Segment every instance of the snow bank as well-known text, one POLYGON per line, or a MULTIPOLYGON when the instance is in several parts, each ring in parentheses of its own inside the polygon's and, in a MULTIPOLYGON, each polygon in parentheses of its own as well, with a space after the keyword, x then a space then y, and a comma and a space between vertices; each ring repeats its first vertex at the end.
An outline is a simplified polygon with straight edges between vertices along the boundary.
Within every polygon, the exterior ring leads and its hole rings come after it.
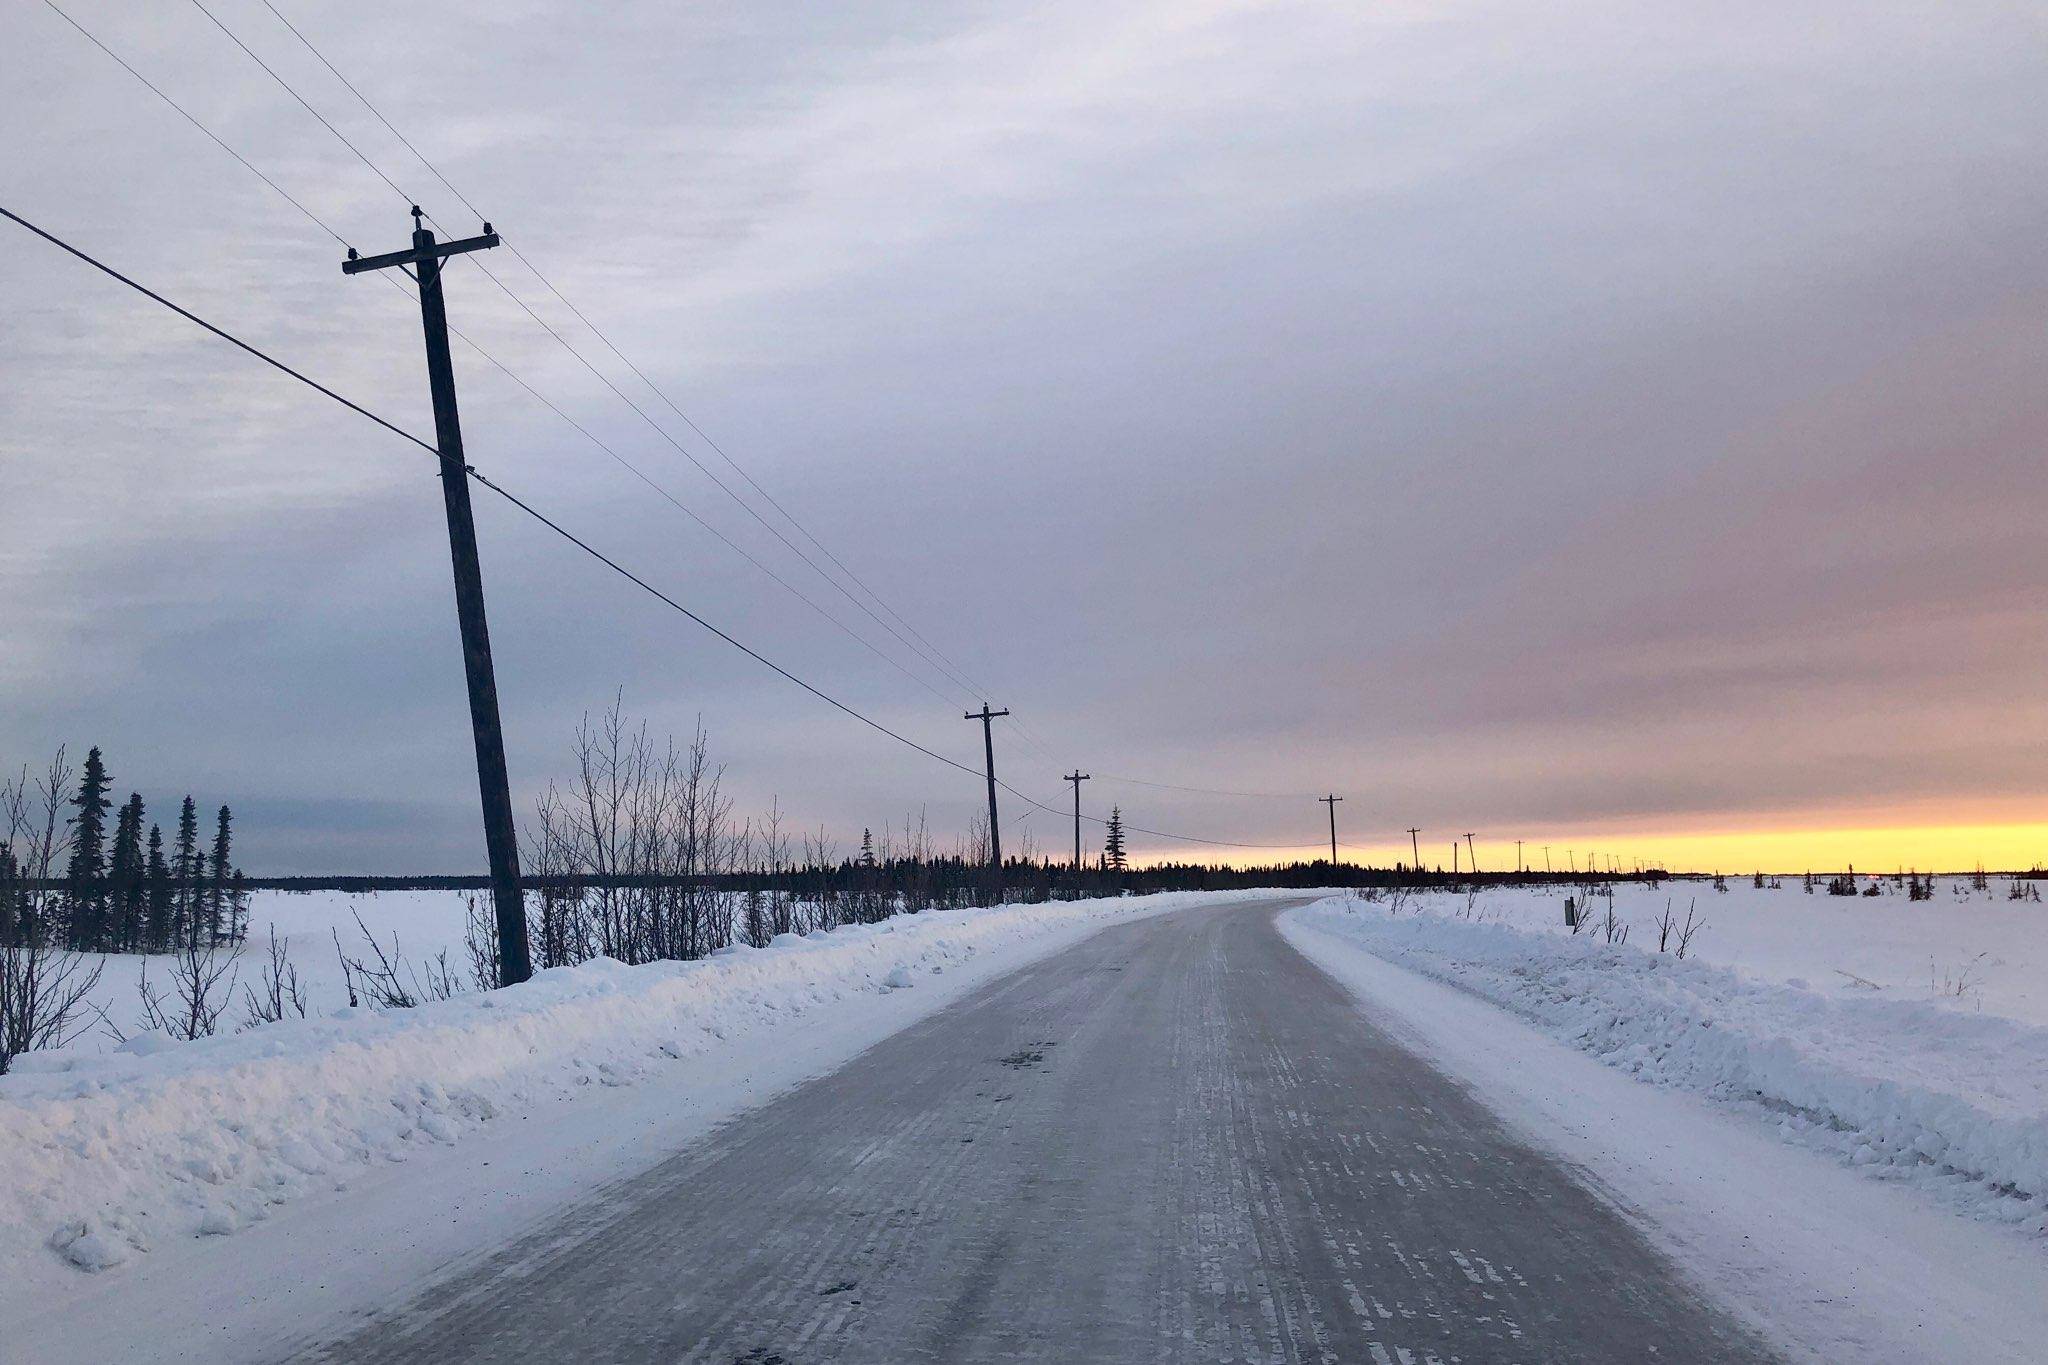
MULTIPOLYGON (((1761 982, 1797 983, 1827 995, 1930 1001, 2048 1026, 2048 903, 2010 900, 2011 879, 1993 876, 1981 891, 1966 877, 1939 877, 1932 900, 1913 902, 1893 879, 1858 878, 1858 886, 1881 894, 1840 897, 1803 893, 1800 877, 1782 877, 1777 887, 1755 888, 1747 876, 1728 878, 1723 893, 1703 879, 1671 880, 1658 887, 1624 883, 1615 886, 1616 917, 1632 924, 1631 944, 1655 948, 1655 920, 1670 902, 1681 921, 1690 902, 1710 927, 1696 938, 1688 956, 1723 965, 1761 982)), ((1564 935, 1562 901, 1575 887, 1486 887, 1475 908, 1489 919, 1532 931, 1564 935)), ((1464 894, 1427 891, 1413 898, 1416 906, 1448 916, 1464 909, 1464 894)))
POLYGON ((1885 1177, 1937 1187, 1982 1215, 2048 1232, 2048 1027, 1923 1000, 1833 996, 1799 984, 1763 982, 1724 966, 1476 918, 1440 913, 1442 906, 1396 913, 1382 905, 1336 897, 1290 913, 1294 925, 1349 942, 1389 961, 1466 989, 1506 1007, 1553 1036, 1643 1080, 1746 1107, 1793 1140, 1825 1150, 1885 1177))
POLYGON ((791 1027, 830 1029, 835 1010, 864 997, 906 991, 992 951, 1014 958, 1036 939, 1050 952, 1092 927, 1205 901, 1256 897, 1249 893, 1194 893, 928 913, 806 937, 785 935, 763 949, 731 948, 703 961, 628 967, 608 959, 544 972, 520 987, 397 1011, 349 1010, 184 1044, 100 1052, 85 1048, 21 1057, 0 1092, 0 1263, 45 1246, 84 1269, 105 1269, 180 1239, 234 1233, 308 1192, 346 1189, 351 1176, 426 1148, 449 1144, 587 1088, 631 1086, 659 1078, 674 1061, 720 1050, 740 1051, 791 1027))

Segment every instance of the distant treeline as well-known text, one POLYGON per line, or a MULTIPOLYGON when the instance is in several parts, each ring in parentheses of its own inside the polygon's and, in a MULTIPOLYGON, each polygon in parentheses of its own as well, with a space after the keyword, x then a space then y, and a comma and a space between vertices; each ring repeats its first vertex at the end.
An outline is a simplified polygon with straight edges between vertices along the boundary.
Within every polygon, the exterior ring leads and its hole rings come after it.
MULTIPOLYGON (((1392 886, 1423 888, 1659 881, 1672 875, 1656 869, 1624 873, 1450 873, 1312 861, 1242 867, 1179 862, 1123 871, 1088 865, 1077 873, 1068 862, 1006 860, 1003 885, 1006 898, 1024 900, 1188 890, 1392 886)), ((944 856, 928 860, 895 859, 870 865, 850 858, 833 865, 686 875, 623 874, 607 876, 587 874, 527 875, 521 881, 528 892, 689 887, 724 890, 827 894, 877 886, 901 893, 947 886, 960 888, 968 900, 978 900, 993 883, 987 866, 944 856)), ((388 891, 483 891, 491 885, 486 875, 335 875, 245 877, 248 890, 364 894, 388 891)))

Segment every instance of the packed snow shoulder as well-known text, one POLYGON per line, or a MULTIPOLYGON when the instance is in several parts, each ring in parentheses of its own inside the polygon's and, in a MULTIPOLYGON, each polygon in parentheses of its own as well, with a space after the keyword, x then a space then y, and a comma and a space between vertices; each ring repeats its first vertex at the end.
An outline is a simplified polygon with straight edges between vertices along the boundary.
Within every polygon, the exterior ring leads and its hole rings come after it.
POLYGON ((1639 947, 1499 923, 1446 897, 1402 908, 1340 896, 1291 913, 1295 924, 1348 942, 1384 959, 1473 992, 1514 1012, 1549 1034, 1643 1080, 1749 1108, 1792 1140, 1825 1150, 1881 1176, 1934 1187, 1979 1215, 2048 1233, 2048 1027, 1930 1000, 1832 996, 1799 983, 1761 981, 1730 968, 1639 947))

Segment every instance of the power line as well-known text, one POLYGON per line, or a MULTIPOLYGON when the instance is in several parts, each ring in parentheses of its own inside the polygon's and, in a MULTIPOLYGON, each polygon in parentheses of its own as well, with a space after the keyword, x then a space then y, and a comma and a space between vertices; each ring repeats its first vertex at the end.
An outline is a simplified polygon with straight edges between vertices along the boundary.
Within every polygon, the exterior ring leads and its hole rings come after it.
MULTIPOLYGON (((524 500, 470 466, 464 466, 468 476, 628 580, 784 678, 873 729, 933 759, 980 779, 983 774, 911 739, 856 710, 769 659, 675 600, 569 531, 524 500)), ((439 460, 438 448, 246 341, 181 306, 2 205, 0 214, 156 303, 418 447, 439 460)))
MULTIPOLYGON (((924 662, 971 695, 986 695, 988 690, 972 680, 843 562, 687 414, 509 239, 504 245, 538 281, 622 363, 742 479, 838 569, 906 629, 918 644, 884 620, 781 532, 641 408, 480 260, 471 262, 554 339, 722 491, 827 582, 924 662)), ((479 219, 483 214, 299 28, 291 23, 269 0, 263 4, 438 181, 479 219)), ((230 31, 197 0, 192 0, 228 35, 396 191, 397 185, 230 31)))
MULTIPOLYGON (((478 355, 624 468, 639 478, 706 531, 851 638, 942 701, 950 699, 936 689, 924 678, 912 672, 798 589, 679 500, 667 489, 658 483, 579 423, 516 372, 460 329, 451 326, 451 332, 478 355)), ((109 57, 229 155, 341 245, 352 249, 352 245, 337 231, 193 115, 161 88, 50 0, 44 0, 47 5, 109 57)), ((292 89, 213 15, 200 6, 207 16, 287 90, 292 89)), ((403 296, 406 288, 395 279, 388 279, 388 283, 403 296)), ((344 138, 343 142, 367 162, 368 158, 344 138)), ((318 118, 319 114, 304 99, 299 100, 318 118)))
MULTIPOLYGON (((984 773, 925 746, 857 710, 767 658, 651 584, 481 472, 466 466, 469 477, 628 581, 808 693, 884 735, 947 766, 982 780, 984 773)), ((0 215, 199 327, 440 459, 438 448, 244 340, 183 307, 0 204, 0 215)), ((1237 843, 1128 826, 1133 832, 1174 840, 1226 847, 1286 849, 1296 846, 1237 843)), ((1063 813, 999 780, 998 785, 1027 804, 1058 815, 1063 813)))
POLYGON ((104 43, 52 0, 44 0, 46 6, 119 65, 166 104, 237 161, 323 231, 345 247, 352 246, 342 236, 234 148, 216 135, 174 99, 104 43))
MULTIPOLYGON (((989 691, 967 676, 812 533, 686 413, 512 243, 506 244, 533 276, 782 517, 925 647, 920 650, 802 551, 638 405, 489 268, 475 262, 493 284, 722 491, 839 592, 918 657, 971 694, 986 697, 989 691)), ((702 517, 469 336, 452 328, 458 338, 542 405, 702 528, 851 638, 936 697, 946 699, 932 684, 843 622, 702 517)), ((343 236, 54 2, 45 0, 46 6, 321 230, 345 247, 352 245, 343 236)), ((411 198, 401 186, 199 0, 192 5, 402 199, 411 198)), ((482 216, 473 203, 269 0, 263 4, 431 174, 473 213, 482 216)), ((423 442, 37 228, 9 212, 11 218, 214 333, 419 445, 423 442)), ((1104 775, 1107 780, 1153 788, 1242 798, 1305 800, 1307 796, 1215 789, 1104 775)), ((1289 848, 1293 845, 1261 845, 1202 839, 1132 827, 1133 832, 1228 847, 1289 848)), ((1047 760, 1055 757, 1021 721, 1006 717, 1020 739, 1047 760)), ((1054 809, 1013 790, 1013 794, 1042 809, 1054 809)))
POLYGON ((612 571, 795 685, 871 728, 939 762, 980 779, 983 773, 918 743, 835 698, 773 662, 635 574, 500 485, 473 469, 468 470, 472 479, 499 496, 612 571))
POLYGON ((186 309, 93 256, 1 205, 0 214, 48 242, 266 364, 295 379, 354 412, 438 457, 436 447, 258 348, 186 309))
POLYGON ((1259 792, 1209 788, 1108 775, 1104 774, 1105 780, 1126 784, 1198 794, 1240 798, 1303 801, 1319 799, 1311 795, 1292 793, 1259 792))
POLYGON ((598 437, 486 350, 458 330, 450 329, 488 362, 595 446, 644 483, 698 525, 838 629, 943 702, 950 700, 924 678, 912 672, 865 637, 855 631, 671 494, 668 490, 598 437))
MULTIPOLYGON (((480 221, 484 216, 377 108, 353 83, 328 60, 318 47, 269 0, 263 0, 265 7, 320 61, 409 152, 480 221)), ((507 245, 517 256, 517 250, 507 245)))
MULTIPOLYGON (((891 627, 810 558, 696 457, 627 395, 500 278, 497 274, 479 260, 472 259, 472 263, 502 292, 558 344, 566 350, 586 369, 680 454, 715 484, 744 511, 801 559, 816 573, 886 631, 894 636, 922 662, 929 663, 909 641, 891 627)), ((244 41, 199 0, 190 0, 193 5, 297 102, 310 113, 352 153, 367 166, 396 193, 410 204, 416 202, 379 165, 341 132, 338 127, 315 107, 244 41)), ((266 0, 266 6, 284 25, 350 92, 373 116, 396 136, 442 184, 446 185, 466 207, 481 218, 480 212, 403 136, 363 93, 360 89, 347 79, 304 33, 291 23, 266 0)), ((600 442, 599 446, 662 496, 708 530, 713 530, 698 514, 685 507, 667 490, 632 465, 628 464, 600 442)), ((815 610, 823 610, 762 564, 727 537, 714 530, 713 534, 797 596, 815 610)), ((910 674, 908 670, 860 636, 854 637, 939 697, 945 698, 927 682, 910 674)), ((513 251, 542 282, 559 297, 559 292, 512 246, 513 251)), ((948 680, 965 687, 961 679, 948 674, 948 680)), ((841 629, 854 632, 828 615, 841 629)), ((530 392, 536 392, 523 381, 517 381, 530 392)), ((549 403, 549 407, 560 415, 560 409, 549 403)), ((427 214, 430 222, 440 225, 427 214)))
MULTIPOLYGON (((472 256, 471 263, 535 323, 722 492, 837 591, 924 662, 935 666, 950 682, 985 700, 990 691, 963 673, 792 514, 634 362, 511 241, 505 245, 543 287, 576 317, 612 354, 800 534, 924 646, 923 650, 871 609, 771 523, 618 386, 484 262, 472 256)), ((931 684, 839 620, 683 503, 667 489, 581 425, 531 385, 467 337, 461 338, 485 359, 642 482, 793 595, 934 696, 945 698, 931 684)), ((270 0, 263 0, 265 7, 434 178, 480 220, 482 213, 321 49, 270 0)), ((399 196, 411 201, 405 190, 201 2, 190 2, 399 196)), ((1310 799, 1291 795, 1238 792, 1113 777, 1108 780, 1163 789, 1260 799, 1310 799)), ((1056 757, 1019 719, 1005 717, 1021 740, 1046 759, 1056 757)))
POLYGON ((409 195, 323 115, 307 101, 280 75, 231 30, 200 0, 190 0, 194 6, 310 114, 324 126, 367 167, 408 204, 414 202, 409 195))

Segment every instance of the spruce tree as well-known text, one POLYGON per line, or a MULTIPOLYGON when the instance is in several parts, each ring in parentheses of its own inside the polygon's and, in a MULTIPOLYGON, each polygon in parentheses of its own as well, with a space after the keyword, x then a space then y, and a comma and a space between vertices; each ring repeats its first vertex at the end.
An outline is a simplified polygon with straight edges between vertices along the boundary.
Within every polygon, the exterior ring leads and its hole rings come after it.
POLYGON ((1114 871, 1123 871, 1126 867, 1126 859, 1123 824, 1119 807, 1114 807, 1108 821, 1104 857, 1105 868, 1114 871))
POLYGON ((239 941, 247 937, 248 928, 250 895, 243 870, 235 867, 228 889, 228 934, 231 940, 239 941))
POLYGON ((194 852, 192 860, 191 890, 189 894, 184 943, 195 949, 205 946, 210 929, 210 923, 206 914, 207 854, 201 849, 194 852))
POLYGON ((224 804, 217 813, 217 825, 212 852, 212 876, 207 895, 207 916, 212 937, 216 942, 232 936, 232 903, 229 897, 229 885, 232 874, 231 847, 231 811, 224 804))
POLYGON ((198 880, 197 872, 199 856, 196 809, 193 798, 187 794, 181 807, 171 868, 174 890, 173 911, 170 929, 172 939, 180 943, 192 941, 192 927, 197 918, 194 901, 198 880))
POLYGON ((145 951, 160 952, 167 948, 172 937, 175 908, 174 889, 169 865, 165 859, 163 838, 159 827, 152 824, 149 831, 146 859, 146 904, 144 938, 145 951))
POLYGON ((143 935, 142 920, 144 866, 141 833, 143 801, 139 794, 133 794, 119 809, 108 870, 109 947, 117 951, 135 951, 140 947, 143 935))
POLYGON ((11 847, 0 842, 0 944, 10 944, 16 941, 15 936, 23 915, 22 903, 25 898, 25 889, 20 884, 22 876, 18 861, 11 847))
POLYGON ((79 812, 69 820, 72 829, 71 852, 66 874, 70 919, 70 947, 93 951, 104 946, 106 913, 106 840, 105 815, 111 804, 107 798, 110 781, 98 746, 89 751, 81 776, 78 793, 70 802, 79 812))

